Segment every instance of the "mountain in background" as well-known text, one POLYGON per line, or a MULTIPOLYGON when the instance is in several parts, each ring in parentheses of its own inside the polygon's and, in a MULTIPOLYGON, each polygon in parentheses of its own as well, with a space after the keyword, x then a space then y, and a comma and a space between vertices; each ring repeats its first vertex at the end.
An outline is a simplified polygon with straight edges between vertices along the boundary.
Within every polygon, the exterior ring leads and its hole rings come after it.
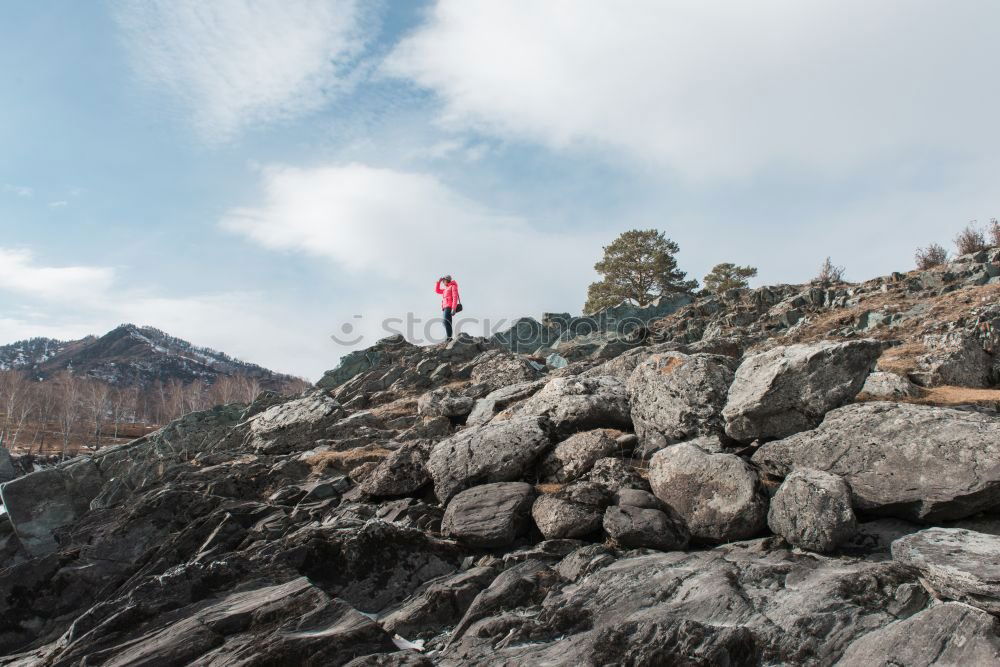
POLYGON ((244 376, 257 379, 262 388, 278 390, 297 379, 256 365, 235 359, 219 351, 197 346, 152 327, 123 324, 101 337, 91 336, 72 341, 61 341, 45 338, 36 338, 0 346, 0 370, 23 370, 40 379, 44 379, 64 370, 71 370, 75 375, 96 378, 118 387, 129 386, 147 387, 158 381, 164 383, 175 380, 185 384, 198 380, 211 384, 219 377, 244 376))

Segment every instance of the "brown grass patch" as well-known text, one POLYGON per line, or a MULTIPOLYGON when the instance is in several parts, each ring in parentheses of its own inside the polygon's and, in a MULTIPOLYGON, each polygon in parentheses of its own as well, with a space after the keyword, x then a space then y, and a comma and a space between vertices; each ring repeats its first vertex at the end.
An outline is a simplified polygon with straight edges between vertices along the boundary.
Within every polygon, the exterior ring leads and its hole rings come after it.
POLYGON ((926 347, 920 342, 908 342, 884 351, 877 363, 878 370, 889 372, 905 377, 916 368, 919 358, 927 352, 926 347))
POLYGON ((677 356, 673 356, 668 358, 665 364, 664 364, 658 368, 658 373, 662 375, 669 375, 685 363, 683 359, 677 356))
POLYGON ((418 397, 414 396, 408 396, 403 398, 372 408, 371 413, 380 419, 385 420, 389 420, 401 417, 415 415, 417 412, 418 397))
POLYGON ((993 406, 1000 404, 1000 389, 992 389, 951 386, 939 386, 925 389, 922 396, 905 399, 906 402, 928 405, 944 406, 970 404, 993 406))
POLYGON ((306 463, 311 466, 314 472, 321 472, 329 468, 334 468, 340 470, 350 470, 364 463, 371 462, 379 462, 391 455, 392 451, 381 447, 372 447, 368 448, 360 448, 344 451, 328 451, 315 454, 306 459, 306 463))
POLYGON ((567 485, 562 483, 540 483, 535 485, 535 490, 540 494, 553 494, 563 489, 567 485))

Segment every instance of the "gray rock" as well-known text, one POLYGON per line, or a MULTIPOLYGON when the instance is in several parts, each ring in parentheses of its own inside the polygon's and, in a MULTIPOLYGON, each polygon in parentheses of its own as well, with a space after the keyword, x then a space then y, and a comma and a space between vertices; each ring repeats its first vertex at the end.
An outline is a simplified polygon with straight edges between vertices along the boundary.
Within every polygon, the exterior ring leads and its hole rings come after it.
POLYGON ((615 504, 642 508, 664 510, 667 506, 650 492, 638 489, 619 489, 615 495, 615 504))
POLYGON ((667 551, 686 549, 690 540, 690 534, 683 520, 669 508, 657 509, 626 505, 608 507, 603 518, 603 525, 605 532, 622 546, 657 549, 667 551))
POLYGON ((930 528, 894 541, 891 550, 894 560, 919 572, 921 581, 934 596, 964 602, 994 614, 1000 613, 1000 537, 956 528, 930 528))
POLYGON ((721 413, 726 401, 727 393, 734 377, 733 360, 727 357, 703 354, 687 355, 675 351, 651 356, 638 366, 628 379, 627 389, 635 431, 642 443, 655 435, 664 438, 669 444, 698 436, 723 433, 724 427, 721 413))
POLYGON ((429 447, 423 442, 416 441, 407 443, 395 450, 385 459, 377 464, 364 478, 360 485, 361 490, 368 495, 383 497, 401 496, 415 493, 431 480, 426 468, 426 461, 429 455, 429 447))
POLYGON ((975 666, 980 665, 994 665, 1000 663, 1000 625, 996 618, 978 609, 961 603, 951 602, 930 607, 919 613, 864 635, 850 645, 836 664, 840 667, 930 667, 934 665, 975 666))
POLYGON ((602 544, 590 544, 576 549, 562 559, 555 568, 559 575, 566 581, 574 582, 594 571, 613 563, 616 559, 610 549, 602 544))
POLYGON ((624 383, 617 378, 608 376, 588 377, 561 377, 550 380, 544 387, 521 405, 517 414, 548 417, 560 433, 567 434, 582 430, 605 427, 627 429, 631 427, 631 417, 624 383))
POLYGON ((431 638, 440 632, 441 628, 453 626, 462 618, 478 594, 496 578, 498 572, 492 567, 475 567, 466 571, 437 578, 427 583, 397 609, 390 612, 380 619, 381 626, 392 634, 397 634, 410 640, 431 638))
POLYGON ((993 379, 992 366, 994 357, 984 349, 982 342, 973 331, 955 331, 943 334, 929 335, 924 337, 922 342, 927 352, 919 357, 911 375, 917 383, 927 387, 945 385, 972 387, 990 387, 993 379))
POLYGON ((94 462, 89 458, 78 458, 57 467, 45 469, 17 478, 0 486, 0 497, 19 541, 28 554, 36 557, 55 552, 60 547, 56 537, 57 532, 70 525, 89 510, 91 501, 100 493, 104 481, 94 462))
POLYGON ((633 348, 613 358, 585 371, 580 374, 587 377, 600 376, 612 376, 617 377, 623 381, 627 381, 634 371, 636 367, 648 359, 651 355, 687 350, 684 346, 677 343, 663 343, 655 345, 633 348))
POLYGON ((9 451, 0 445, 0 485, 15 478, 18 474, 12 458, 9 451))
POLYGON ((826 471, 843 477, 851 488, 853 509, 880 515, 929 522, 964 518, 997 505, 1000 501, 1000 418, 968 411, 919 405, 876 402, 849 405, 831 412, 817 429, 766 444, 754 454, 753 461, 762 471, 781 478, 798 466, 826 471))
POLYGON ((745 461, 732 454, 709 454, 692 445, 684 443, 669 447, 656 453, 651 460, 649 468, 649 480, 653 493, 681 516, 689 528, 693 541, 717 543, 747 539, 757 535, 766 527, 767 499, 757 474, 745 461))
POLYGON ((472 383, 488 385, 493 390, 538 379, 541 375, 540 371, 525 358, 519 355, 503 352, 499 350, 492 350, 485 353, 472 362, 474 366, 471 373, 472 383))
POLYGON ((535 499, 535 493, 532 485, 521 482, 502 482, 473 487, 455 495, 448 504, 442 523, 442 533, 447 536, 454 537, 471 546, 490 548, 508 546, 527 533, 530 528, 531 507, 535 499))
POLYGON ((473 486, 486 483, 519 480, 552 445, 551 425, 545 417, 526 416, 466 429, 439 443, 432 450, 426 466, 434 482, 435 494, 442 503, 447 503, 457 493, 473 486))
POLYGON ((746 358, 737 369, 723 413, 726 423, 726 434, 743 443, 756 439, 781 438, 817 426, 827 412, 842 405, 858 394, 882 350, 882 344, 871 339, 840 343, 824 342, 815 344, 783 346, 746 358))
POLYGON ((567 487, 553 494, 540 495, 534 503, 531 514, 537 526, 546 539, 580 538, 593 534, 599 530, 604 512, 611 500, 609 492, 601 486, 591 483, 581 482, 567 487))
POLYGON ((877 371, 870 374, 863 385, 861 393, 869 397, 890 400, 918 396, 921 389, 907 378, 891 372, 877 371))
POLYGON ((473 399, 449 388, 441 388, 423 394, 418 401, 418 415, 427 416, 460 417, 468 414, 472 409, 474 403, 473 399))
POLYGON ((785 538, 790 544, 816 552, 831 552, 854 535, 857 529, 857 523, 851 504, 850 489, 842 478, 825 472, 804 468, 797 469, 786 478, 771 501, 768 516, 768 524, 771 530, 785 538))
POLYGON ((623 489, 632 489, 649 490, 649 484, 628 464, 620 458, 602 458, 596 462, 590 472, 583 476, 582 481, 597 483, 610 491, 613 495, 623 489))
POLYGON ((578 433, 557 444, 553 451, 544 458, 540 466, 540 475, 545 481, 558 482, 569 482, 578 479, 591 470, 593 466, 599 459, 615 455, 621 451, 618 439, 623 433, 612 429, 597 429, 578 433))
POLYGON ((476 401, 466 423, 470 426, 482 425, 490 421, 498 413, 512 405, 529 397, 542 388, 545 384, 546 380, 536 380, 520 383, 494 390, 481 399, 476 401))
POLYGON ((316 440, 325 437, 329 428, 345 415, 345 411, 339 403, 322 392, 315 392, 293 400, 271 407, 252 418, 249 422, 249 431, 245 445, 252 450, 265 454, 280 454, 296 451, 301 451, 311 448, 316 440))

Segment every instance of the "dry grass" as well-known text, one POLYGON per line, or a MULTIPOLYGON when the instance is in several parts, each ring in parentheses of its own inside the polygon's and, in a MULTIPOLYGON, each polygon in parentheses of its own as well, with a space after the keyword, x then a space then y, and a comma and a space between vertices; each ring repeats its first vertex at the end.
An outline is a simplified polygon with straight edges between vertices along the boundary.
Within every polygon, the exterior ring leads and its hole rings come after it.
POLYGON ((406 397, 372 408, 371 413, 380 419, 387 420, 408 416, 416 414, 418 399, 416 396, 406 396, 406 397))
POLYGON ((905 377, 917 367, 918 361, 927 351, 922 342, 909 342, 886 350, 879 359, 877 365, 878 370, 889 372, 905 377))
POLYGON ((535 485, 536 492, 540 494, 553 494, 558 492, 563 489, 566 485, 561 483, 540 483, 535 485))
POLYGON ((358 448, 345 451, 330 451, 317 453, 307 458, 306 463, 311 466, 314 472, 322 472, 327 469, 331 468, 348 471, 364 463, 381 461, 388 457, 392 452, 385 448, 374 446, 375 447, 358 448))
POLYGON ((991 406, 995 405, 1000 406, 1000 389, 991 389, 950 386, 941 386, 926 389, 921 396, 907 399, 906 402, 928 405, 946 406, 971 404, 991 406))

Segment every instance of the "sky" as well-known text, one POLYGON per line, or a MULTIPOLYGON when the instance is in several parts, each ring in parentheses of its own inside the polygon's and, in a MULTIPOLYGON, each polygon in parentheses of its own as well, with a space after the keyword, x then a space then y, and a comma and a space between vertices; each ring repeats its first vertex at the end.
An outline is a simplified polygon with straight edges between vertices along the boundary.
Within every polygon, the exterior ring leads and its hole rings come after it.
POLYGON ((495 330, 516 317, 580 311, 603 246, 627 229, 660 229, 680 245, 679 267, 698 280, 720 261, 759 267, 754 285, 805 282, 828 255, 855 281, 912 268, 914 248, 934 242, 946 245, 967 222, 1000 216, 999 40, 1000 4, 992 0, 811 0, 714 1, 710 0, 456 0, 379 2, 370 0, 43 0, 31 2, 0 1, 0 344, 36 336, 70 339, 105 332, 125 321, 149 326, 262 365, 315 380, 344 354, 397 330, 422 343, 440 336, 435 278, 450 273, 459 281, 469 331, 495 330))

